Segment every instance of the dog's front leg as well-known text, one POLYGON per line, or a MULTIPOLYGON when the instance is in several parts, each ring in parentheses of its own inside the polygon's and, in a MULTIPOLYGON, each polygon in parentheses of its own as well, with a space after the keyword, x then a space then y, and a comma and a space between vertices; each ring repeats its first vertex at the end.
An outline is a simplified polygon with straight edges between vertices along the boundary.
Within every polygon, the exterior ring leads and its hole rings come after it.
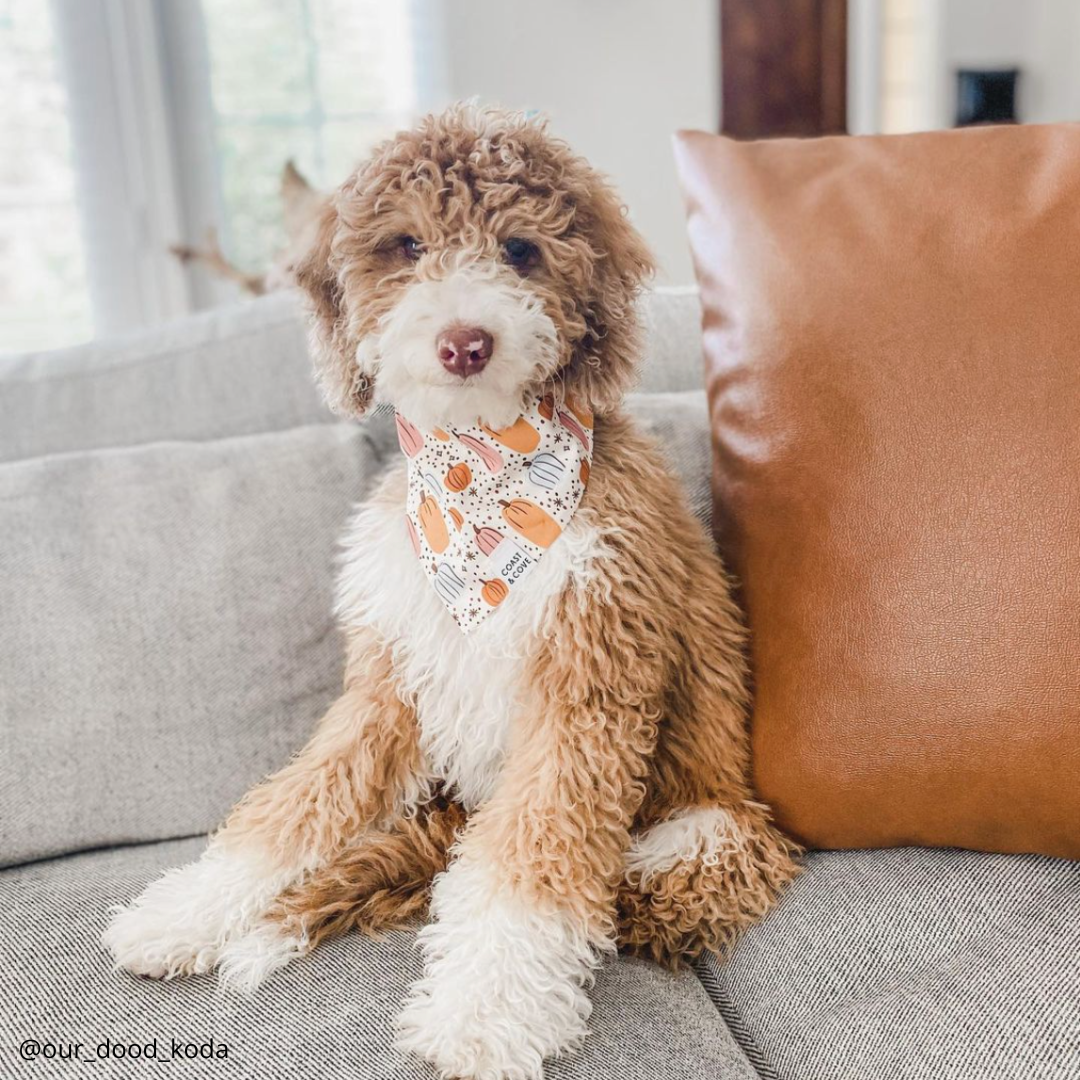
POLYGON ((591 1006, 584 989, 601 954, 614 948, 614 890, 621 876, 630 825, 643 797, 645 765, 654 748, 659 711, 653 694, 633 685, 634 667, 605 684, 592 659, 556 645, 533 665, 533 704, 523 716, 494 796, 476 812, 461 840, 451 867, 436 880, 432 900, 433 923, 420 933, 426 973, 415 985, 399 1021, 399 1047, 426 1057, 447 1076, 488 1079, 541 1077, 543 1059, 575 1046, 585 1034, 591 1006))
POLYGON ((265 918, 280 893, 319 866, 376 821, 424 794, 415 717, 396 695, 388 652, 372 638, 357 634, 350 643, 345 691, 323 718, 310 742, 285 768, 247 793, 197 862, 166 873, 126 908, 115 909, 102 940, 119 965, 134 973, 158 977, 205 972, 219 965, 224 979, 248 990, 305 948, 303 939, 283 933, 279 923, 265 918))

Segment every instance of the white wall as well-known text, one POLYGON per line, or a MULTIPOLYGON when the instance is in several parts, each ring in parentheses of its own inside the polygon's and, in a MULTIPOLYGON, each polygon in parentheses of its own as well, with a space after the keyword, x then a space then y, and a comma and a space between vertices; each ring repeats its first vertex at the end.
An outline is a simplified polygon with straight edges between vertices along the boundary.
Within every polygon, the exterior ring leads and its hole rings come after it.
POLYGON ((1080 3, 1075 0, 851 0, 853 13, 849 65, 853 130, 899 131, 949 127, 955 121, 957 68, 1021 67, 1017 111, 1024 122, 1080 121, 1080 3))
POLYGON ((1047 122, 1080 119, 1080 4, 1073 0, 948 0, 942 6, 940 18, 942 74, 946 82, 942 97, 942 124, 952 122, 955 104, 955 69, 962 67, 996 67, 1017 66, 1023 69, 1018 88, 1018 113, 1025 122, 1047 122))
POLYGON ((477 96, 486 102, 542 111, 551 117, 553 130, 612 178, 661 264, 661 282, 682 283, 694 280, 685 235, 683 207, 671 153, 671 134, 680 127, 717 130, 719 110, 719 39, 717 2, 710 0, 442 0, 440 17, 446 46, 443 96, 449 100, 477 96))

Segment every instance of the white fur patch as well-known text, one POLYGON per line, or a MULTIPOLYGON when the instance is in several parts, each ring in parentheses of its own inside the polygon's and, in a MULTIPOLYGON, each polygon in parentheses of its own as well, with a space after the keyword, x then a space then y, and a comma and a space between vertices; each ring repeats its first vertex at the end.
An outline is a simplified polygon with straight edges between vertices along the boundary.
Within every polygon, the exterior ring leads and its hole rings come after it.
POLYGON ((724 855, 738 852, 745 844, 745 838, 734 819, 726 810, 715 807, 703 807, 682 811, 642 832, 634 835, 626 856, 626 869, 628 874, 646 883, 650 877, 670 870, 681 862, 699 862, 705 865, 716 865, 724 855))
POLYGON ((495 895, 487 868, 464 856, 436 879, 431 908, 436 921, 422 930, 419 941, 425 957, 425 976, 415 984, 398 1022, 398 1048, 423 1056, 445 1075, 480 1080, 533 1080, 543 1076, 542 1060, 577 1045, 586 1034, 591 1005, 585 992, 598 958, 582 932, 565 915, 537 911, 519 898, 495 895))
POLYGON ((595 574, 597 561, 611 554, 589 513, 580 509, 534 570, 502 605, 470 635, 463 634, 429 583, 414 554, 406 532, 403 504, 404 481, 400 473, 386 481, 387 489, 403 491, 401 500, 380 495, 361 507, 346 534, 344 560, 339 578, 338 613, 346 625, 369 625, 392 645, 401 697, 416 709, 421 731, 421 743, 432 777, 446 782, 467 809, 475 809, 492 791, 502 764, 511 721, 519 708, 524 664, 536 638, 544 634, 551 601, 570 585, 585 587, 595 574))
POLYGON ((264 921, 254 923, 242 932, 230 938, 220 952, 218 962, 218 975, 220 984, 250 995, 273 973, 309 950, 307 938, 285 934, 279 923, 264 921))
POLYGON ((558 356, 556 328, 537 297, 512 269, 492 260, 462 261, 447 269, 445 277, 415 281, 381 322, 378 332, 361 341, 356 360, 362 371, 375 375, 376 400, 390 403, 421 428, 468 426, 480 420, 496 429, 512 424, 523 410, 527 386, 538 386, 555 368, 558 356), (452 325, 488 331, 495 346, 484 371, 465 379, 447 372, 438 359, 436 345, 437 336, 452 325))
POLYGON ((263 928, 259 920, 294 876, 273 868, 256 853, 234 851, 212 844, 198 862, 167 871, 126 908, 115 907, 101 941, 120 967, 137 974, 160 978, 208 972, 220 963, 224 966, 223 977, 228 982, 230 953, 235 984, 249 991, 300 950, 302 942, 270 939, 278 932, 276 927, 263 928), (236 943, 255 932, 258 939, 241 948, 236 943))

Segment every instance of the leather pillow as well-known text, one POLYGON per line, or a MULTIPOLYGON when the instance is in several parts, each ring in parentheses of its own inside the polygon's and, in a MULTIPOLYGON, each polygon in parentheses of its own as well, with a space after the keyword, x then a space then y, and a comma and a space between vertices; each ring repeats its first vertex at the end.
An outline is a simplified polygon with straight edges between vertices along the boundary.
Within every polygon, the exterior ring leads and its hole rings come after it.
POLYGON ((972 129, 905 136, 738 143, 703 133, 680 133, 675 147, 688 205, 690 238, 702 293, 709 404, 714 448, 714 515, 719 543, 742 582, 752 631, 756 694, 753 738, 757 784, 784 826, 814 847, 857 847, 923 844, 1080 857, 1080 128, 1065 125, 972 129))

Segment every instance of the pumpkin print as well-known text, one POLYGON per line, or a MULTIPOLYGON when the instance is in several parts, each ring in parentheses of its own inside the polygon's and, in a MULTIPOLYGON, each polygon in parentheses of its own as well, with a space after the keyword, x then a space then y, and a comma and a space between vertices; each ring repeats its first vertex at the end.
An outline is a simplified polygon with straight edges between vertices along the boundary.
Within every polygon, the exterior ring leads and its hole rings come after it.
POLYGON ((554 490, 565 473, 565 465, 554 453, 540 453, 529 464, 529 479, 536 486, 545 490, 554 490))
POLYGON ((571 413, 563 409, 557 409, 558 421, 576 438, 579 440, 585 450, 589 450, 588 434, 571 413))
POLYGON ((449 468, 444 481, 445 485, 450 491, 460 492, 469 486, 472 480, 472 473, 467 464, 460 462, 449 468))
POLYGON ((416 456, 422 448, 424 441, 423 436, 419 430, 398 412, 395 416, 395 421, 399 443, 403 452, 410 459, 416 456))
POLYGON ((434 580, 436 590, 446 602, 452 602, 465 590, 465 583, 455 570, 447 562, 442 562, 437 567, 434 580))
POLYGON ((523 596, 513 597, 514 585, 528 574, 570 523, 589 481, 595 420, 587 406, 553 389, 551 394, 534 398, 521 417, 507 427, 496 429, 478 420, 464 427, 419 429, 402 416, 397 425, 398 437, 408 462, 407 533, 425 576, 462 633, 473 633, 496 609, 516 603, 528 605, 523 596))
POLYGON ((584 427, 591 430, 594 425, 594 414, 590 408, 573 397, 568 397, 565 403, 567 407, 584 427))
POLYGON ((488 527, 480 528, 474 525, 475 538, 477 545, 485 555, 490 555, 504 539, 503 535, 496 529, 488 527))
POLYGON ((527 540, 546 550, 559 536, 562 530, 558 523, 541 507, 529 500, 523 499, 515 499, 509 502, 503 500, 499 501, 504 519, 520 534, 527 540))
POLYGON ((424 495, 418 511, 420 526, 429 545, 436 554, 440 554, 445 551, 449 543, 449 536, 446 524, 437 501, 429 496, 424 495))
POLYGON ((421 554, 420 540, 415 526, 410 518, 406 515, 406 524, 409 538, 415 554, 419 558, 421 554))
POLYGON ((532 453, 538 446, 540 442, 540 434, 525 417, 520 417, 514 424, 498 431, 482 425, 482 430, 494 439, 512 451, 524 454, 532 453))
POLYGON ((509 593, 509 589, 505 582, 500 579, 493 579, 485 581, 481 590, 481 596, 484 601, 491 606, 494 607, 501 603, 509 593))
POLYGON ((455 431, 454 435, 462 445, 476 453, 480 458, 488 472, 493 474, 498 472, 503 468, 504 462, 499 452, 488 446, 480 440, 467 434, 460 434, 455 431))

